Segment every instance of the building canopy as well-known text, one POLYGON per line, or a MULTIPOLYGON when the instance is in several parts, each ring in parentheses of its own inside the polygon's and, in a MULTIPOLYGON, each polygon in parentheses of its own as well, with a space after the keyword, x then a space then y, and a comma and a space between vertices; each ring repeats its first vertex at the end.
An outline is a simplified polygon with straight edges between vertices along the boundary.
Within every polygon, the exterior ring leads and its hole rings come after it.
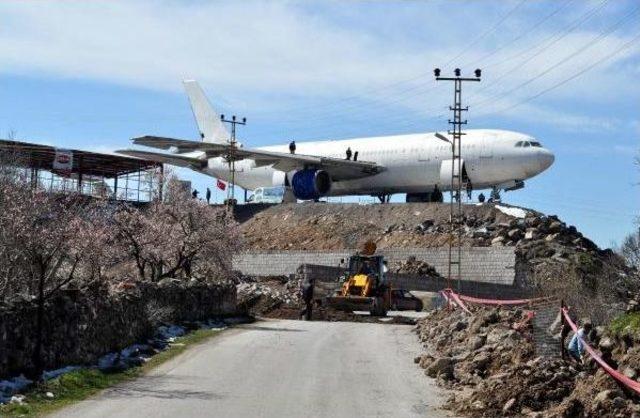
POLYGON ((72 155, 69 174, 84 176, 99 176, 107 178, 114 178, 136 172, 160 168, 163 164, 152 161, 128 157, 78 150, 62 149, 51 146, 8 140, 0 140, 0 154, 15 157, 14 164, 28 168, 56 172, 55 164, 56 158, 63 151, 72 155))

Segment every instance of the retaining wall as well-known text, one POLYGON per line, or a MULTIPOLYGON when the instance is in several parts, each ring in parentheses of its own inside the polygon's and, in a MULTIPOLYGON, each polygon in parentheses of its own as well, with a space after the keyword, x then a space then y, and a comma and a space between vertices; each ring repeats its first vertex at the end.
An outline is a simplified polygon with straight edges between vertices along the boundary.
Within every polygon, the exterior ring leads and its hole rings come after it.
MULTIPOLYGON (((339 266, 342 259, 346 261, 357 250, 349 249, 335 251, 255 251, 238 254, 233 259, 233 269, 250 276, 274 276, 295 274, 300 264, 310 264, 330 266, 339 266)), ((514 285, 516 274, 516 259, 514 247, 474 247, 462 249, 462 266, 461 273, 463 280, 484 283, 489 283, 510 286, 514 285)), ((412 256, 433 266, 440 275, 446 277, 448 268, 448 248, 431 248, 381 249, 377 252, 383 254, 389 262, 403 261, 412 256)))
MULTIPOLYGON (((102 288, 86 291, 63 291, 48 301, 45 310, 43 356, 45 368, 52 369, 66 365, 93 364, 101 355, 118 350, 151 337, 160 322, 177 323, 238 314, 236 303, 236 287, 201 284, 190 286, 173 283, 162 285, 141 283, 133 292, 113 296, 102 288)), ((24 301, 0 308, 0 377, 18 374, 33 367, 33 355, 36 343, 36 307, 34 303, 24 301)))

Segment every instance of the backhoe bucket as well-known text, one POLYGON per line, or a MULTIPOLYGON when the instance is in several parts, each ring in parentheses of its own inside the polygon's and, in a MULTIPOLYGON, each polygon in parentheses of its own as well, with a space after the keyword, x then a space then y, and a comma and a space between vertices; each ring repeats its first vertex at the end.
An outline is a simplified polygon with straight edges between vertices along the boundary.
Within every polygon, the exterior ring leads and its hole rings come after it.
POLYGON ((373 298, 368 297, 348 296, 350 297, 340 296, 334 296, 325 298, 327 306, 332 308, 338 310, 349 312, 356 311, 370 311, 373 302, 373 298))

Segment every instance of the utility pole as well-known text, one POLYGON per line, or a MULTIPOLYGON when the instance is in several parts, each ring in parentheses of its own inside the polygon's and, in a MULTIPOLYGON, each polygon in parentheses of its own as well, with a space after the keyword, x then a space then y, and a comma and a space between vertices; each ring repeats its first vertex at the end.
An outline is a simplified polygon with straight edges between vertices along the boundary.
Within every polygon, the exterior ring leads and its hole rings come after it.
POLYGON ((440 135, 439 138, 450 142, 452 150, 451 175, 450 229, 448 258, 448 287, 451 288, 454 265, 456 268, 456 277, 458 284, 458 291, 461 290, 461 258, 462 242, 461 244, 463 219, 462 206, 462 199, 463 171, 461 149, 461 137, 466 134, 462 132, 462 125, 467 125, 467 120, 462 121, 462 111, 468 111, 468 107, 462 108, 462 83, 467 81, 476 82, 480 82, 481 72, 480 68, 474 71, 475 78, 469 78, 461 77, 461 71, 458 67, 454 71, 454 77, 440 77, 441 70, 437 67, 434 71, 436 81, 454 81, 454 102, 453 107, 448 107, 453 113, 453 120, 449 120, 448 123, 453 126, 453 130, 448 130, 448 134, 452 136, 452 142, 440 135))
POLYGON ((223 113, 220 118, 223 123, 227 123, 231 125, 231 135, 229 143, 229 151, 225 157, 228 163, 231 174, 231 180, 229 184, 229 188, 227 190, 227 204, 232 207, 235 203, 235 175, 236 171, 235 164, 236 160, 239 159, 236 155, 237 148, 236 133, 236 125, 246 125, 246 118, 242 117, 242 121, 238 121, 236 115, 232 116, 231 120, 225 118, 223 113))

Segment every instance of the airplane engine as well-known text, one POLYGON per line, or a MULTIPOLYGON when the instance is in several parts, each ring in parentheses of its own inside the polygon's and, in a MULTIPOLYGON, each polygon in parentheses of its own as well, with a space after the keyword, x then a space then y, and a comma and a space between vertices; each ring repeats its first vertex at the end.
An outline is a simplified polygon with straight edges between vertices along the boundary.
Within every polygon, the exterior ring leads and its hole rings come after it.
POLYGON ((293 175, 291 183, 295 197, 302 200, 311 200, 327 195, 331 189, 332 182, 329 174, 325 170, 311 169, 303 169, 305 170, 298 171, 293 175))

